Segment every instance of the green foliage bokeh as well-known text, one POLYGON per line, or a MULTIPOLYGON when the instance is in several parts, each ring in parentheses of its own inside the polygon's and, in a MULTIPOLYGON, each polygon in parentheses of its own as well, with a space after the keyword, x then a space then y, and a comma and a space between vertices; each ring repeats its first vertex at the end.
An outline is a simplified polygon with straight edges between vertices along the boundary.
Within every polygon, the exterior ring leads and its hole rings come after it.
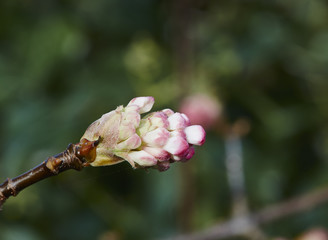
MULTIPOLYGON (((327 185, 328 153, 328 79, 328 3, 322 0, 187 1, 123 0, 78 1, 66 0, 25 1, 1 0, 0 5, 0 171, 1 181, 30 169, 48 157, 64 150, 68 143, 78 141, 89 124, 118 105, 124 105, 135 96, 155 96, 154 110, 169 107, 177 111, 182 95, 200 92, 216 95, 223 105, 227 121, 232 123, 239 118, 248 118, 252 130, 243 139, 247 194, 251 210, 258 210, 266 206, 315 189, 327 185), (186 45, 192 53, 184 57, 186 45), (181 82, 181 73, 187 78, 181 82), (190 67, 184 70, 184 62, 190 67)), ((116 166, 97 168, 87 168, 80 172, 70 171, 32 186, 8 201, 0 215, 0 240, 65 239, 151 239, 176 235, 180 230, 179 219, 182 182, 181 170, 185 165, 181 163, 173 164, 168 172, 133 170, 125 163, 116 166)), ((196 150, 196 156, 189 162, 194 176, 193 186, 196 195, 192 218, 193 230, 202 229, 229 217, 231 205, 224 163, 224 138, 209 129, 206 144, 196 150)), ((324 206, 263 226, 269 236, 295 236, 305 229, 317 226, 328 227, 328 209, 324 206)))

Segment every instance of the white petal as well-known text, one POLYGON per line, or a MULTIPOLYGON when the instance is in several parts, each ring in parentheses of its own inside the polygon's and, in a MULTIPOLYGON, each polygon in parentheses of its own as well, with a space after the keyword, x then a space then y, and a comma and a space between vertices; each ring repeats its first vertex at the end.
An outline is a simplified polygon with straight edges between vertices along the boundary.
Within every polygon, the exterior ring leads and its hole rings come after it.
POLYGON ((128 159, 133 161, 139 165, 142 166, 153 166, 157 164, 157 160, 150 154, 145 151, 141 150, 142 151, 131 151, 128 155, 128 159))
POLYGON ((139 114, 140 108, 138 105, 130 104, 132 105, 127 105, 124 109, 125 112, 138 112, 139 114))
POLYGON ((164 161, 169 160, 171 156, 168 152, 161 148, 149 147, 144 147, 143 150, 144 150, 153 156, 158 160, 160 161, 164 161))
POLYGON ((122 120, 121 124, 124 125, 131 125, 135 127, 138 127, 140 123, 140 114, 138 112, 134 111, 127 111, 129 112, 124 112, 122 115, 122 120))
POLYGON ((184 129, 178 129, 180 130, 175 130, 170 132, 170 136, 172 137, 175 136, 179 136, 185 139, 186 139, 186 135, 184 131, 184 129))
POLYGON ((120 125, 119 128, 119 141, 125 140, 129 138, 135 134, 136 133, 135 126, 134 128, 133 124, 129 124, 131 125, 120 125))
POLYGON ((138 148, 141 144, 141 140, 139 136, 136 134, 134 134, 126 140, 118 144, 117 145, 115 149, 117 150, 130 149, 134 149, 138 148))
POLYGON ((184 153, 189 147, 189 145, 185 139, 179 136, 175 136, 170 138, 169 138, 166 144, 163 148, 165 150, 170 153, 174 155, 179 155, 184 153))
POLYGON ((174 114, 174 111, 170 109, 165 109, 161 111, 165 114, 166 114, 167 118, 168 117, 174 114))
POLYGON ((142 138, 142 139, 148 146, 161 147, 165 145, 169 138, 170 134, 165 128, 158 128, 154 130, 146 133, 142 138))
POLYGON ((176 161, 180 161, 182 158, 178 156, 174 155, 172 155, 172 159, 176 161))
POLYGON ((183 114, 177 113, 175 113, 168 118, 169 124, 169 130, 173 130, 185 128, 187 125, 185 118, 181 115, 183 114))
POLYGON ((206 135, 205 131, 202 126, 198 125, 191 125, 193 126, 186 127, 184 131, 185 131, 186 135, 186 136, 188 143, 196 145, 202 145, 205 141, 205 135, 206 135))
POLYGON ((136 97, 131 100, 127 106, 134 105, 140 106, 139 113, 144 113, 150 111, 154 103, 154 98, 152 97, 136 97))
POLYGON ((149 120, 151 124, 151 129, 154 129, 160 127, 164 128, 168 128, 169 124, 167 116, 162 112, 156 112, 150 116, 149 119, 149 120))
POLYGON ((181 114, 182 116, 185 120, 187 125, 189 126, 190 125, 190 121, 186 114, 182 113, 181 114))

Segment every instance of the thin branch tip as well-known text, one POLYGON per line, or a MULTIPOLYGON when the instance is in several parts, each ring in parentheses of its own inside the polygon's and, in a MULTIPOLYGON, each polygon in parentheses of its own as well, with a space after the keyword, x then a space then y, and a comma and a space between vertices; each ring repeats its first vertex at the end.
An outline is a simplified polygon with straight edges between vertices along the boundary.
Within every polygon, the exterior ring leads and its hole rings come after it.
POLYGON ((62 172, 71 169, 77 170, 79 171, 88 166, 94 160, 96 152, 96 148, 99 143, 100 139, 93 141, 88 141, 86 139, 76 144, 69 144, 67 148, 63 152, 56 155, 50 157, 37 166, 30 170, 12 179, 8 178, 0 185, 0 210, 7 199, 11 196, 17 196, 19 192, 29 186, 46 178, 57 175, 62 172))

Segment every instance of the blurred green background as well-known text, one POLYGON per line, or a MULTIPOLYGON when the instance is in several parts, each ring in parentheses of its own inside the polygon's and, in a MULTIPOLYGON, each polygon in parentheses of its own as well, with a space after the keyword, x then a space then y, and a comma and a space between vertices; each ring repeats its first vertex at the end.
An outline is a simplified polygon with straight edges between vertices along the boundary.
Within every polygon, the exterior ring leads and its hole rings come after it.
MULTIPOLYGON (((64 150, 69 143, 78 141, 89 124, 118 105, 125 105, 135 96, 155 96, 154 110, 169 107, 177 111, 184 96, 199 93, 211 95, 219 99, 224 109, 220 122, 230 125, 240 118, 247 119, 251 130, 242 138, 246 191, 251 212, 328 185, 328 153, 328 3, 323 0, 245 0, 223 1, 203 0, 195 1, 115 0, 81 1, 65 0, 1 0, 0 8, 0 181, 13 177, 33 167, 48 157, 64 150)), ((134 170, 127 163, 101 168, 87 168, 80 172, 69 171, 31 186, 16 197, 8 200, 0 214, 0 240, 74 239, 86 240, 153 239, 174 236, 179 233, 204 229, 215 223, 229 219, 232 207, 225 166, 224 134, 217 127, 207 130, 207 142, 197 149, 194 158, 188 163, 176 163, 166 172, 134 170), (192 195, 186 198, 186 192, 192 195)), ((328 206, 324 205, 266 224, 261 228, 268 237, 282 236, 293 237, 315 226, 328 227, 328 206)))

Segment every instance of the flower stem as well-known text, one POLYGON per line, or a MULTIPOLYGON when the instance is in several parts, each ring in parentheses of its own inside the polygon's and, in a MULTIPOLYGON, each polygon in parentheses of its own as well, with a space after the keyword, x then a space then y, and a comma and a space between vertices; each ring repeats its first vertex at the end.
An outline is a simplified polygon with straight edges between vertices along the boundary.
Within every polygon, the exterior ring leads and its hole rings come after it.
POLYGON ((100 140, 94 141, 88 141, 84 139, 82 141, 76 144, 69 144, 66 150, 54 156, 49 157, 49 158, 37 166, 30 170, 12 179, 9 178, 0 185, 0 209, 7 199, 11 196, 17 196, 18 193, 27 187, 46 178, 56 175, 64 171, 71 169, 80 170, 89 165, 89 163, 93 161, 95 153, 96 147, 100 140))

